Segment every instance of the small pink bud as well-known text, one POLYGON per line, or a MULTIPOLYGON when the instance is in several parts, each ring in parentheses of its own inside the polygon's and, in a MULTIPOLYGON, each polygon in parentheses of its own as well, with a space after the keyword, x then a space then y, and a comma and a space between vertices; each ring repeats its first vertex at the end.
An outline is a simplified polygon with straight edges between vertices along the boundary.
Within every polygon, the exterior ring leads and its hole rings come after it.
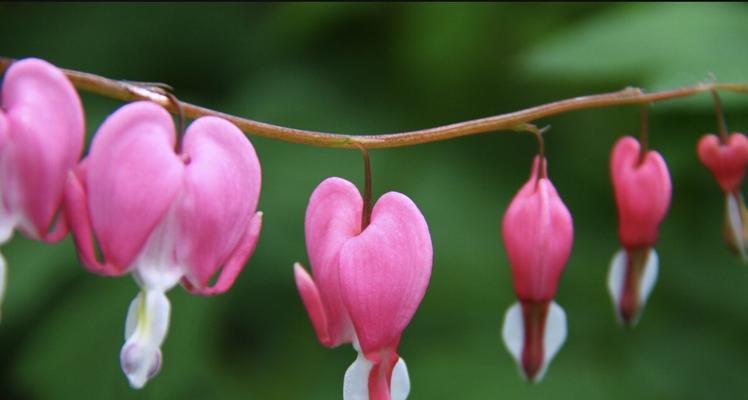
POLYGON ((733 133, 729 137, 726 143, 722 143, 716 135, 710 134, 705 135, 698 141, 697 151, 699 159, 710 171, 718 182, 723 191, 727 193, 732 193, 738 191, 740 187, 745 174, 745 170, 748 163, 748 139, 741 133, 733 133))
POLYGON ((636 324, 656 282, 659 266, 657 254, 653 247, 657 240, 660 225, 669 209, 671 194, 671 180, 665 161, 656 151, 649 151, 642 157, 640 145, 636 139, 629 135, 618 140, 614 146, 611 157, 611 174, 618 212, 619 237, 624 249, 618 252, 612 260, 608 277, 608 287, 619 322, 631 327, 636 324))
POLYGON ((514 197, 504 216, 502 228, 504 242, 511 267, 515 292, 519 300, 506 313, 503 330, 504 342, 517 363, 523 375, 531 382, 537 382, 541 380, 549 364, 564 342, 566 335, 566 320, 564 312, 553 300, 557 290, 558 281, 570 254, 573 240, 573 228, 572 217, 547 176, 545 159, 535 157, 530 178, 514 197))
POLYGON ((546 174, 546 160, 535 157, 530 178, 514 197, 504 215, 502 229, 504 242, 512 272, 515 292, 519 300, 529 302, 548 302, 555 296, 559 279, 570 254, 573 240, 573 228, 572 217, 546 174))

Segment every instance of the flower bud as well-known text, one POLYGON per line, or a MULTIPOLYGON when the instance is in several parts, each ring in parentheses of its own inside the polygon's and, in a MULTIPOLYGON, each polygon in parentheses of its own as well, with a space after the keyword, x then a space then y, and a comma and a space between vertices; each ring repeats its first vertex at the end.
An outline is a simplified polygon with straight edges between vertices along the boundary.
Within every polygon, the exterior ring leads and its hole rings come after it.
POLYGON ((505 316, 503 328, 503 339, 509 351, 517 363, 523 376, 531 382, 537 382, 541 380, 549 364, 565 340, 567 331, 565 314, 562 308, 552 301, 556 293, 558 281, 570 254, 573 240, 573 225, 571 216, 546 174, 546 160, 536 156, 530 178, 515 196, 503 218, 503 238, 512 271, 514 287, 519 302, 510 307, 505 316))

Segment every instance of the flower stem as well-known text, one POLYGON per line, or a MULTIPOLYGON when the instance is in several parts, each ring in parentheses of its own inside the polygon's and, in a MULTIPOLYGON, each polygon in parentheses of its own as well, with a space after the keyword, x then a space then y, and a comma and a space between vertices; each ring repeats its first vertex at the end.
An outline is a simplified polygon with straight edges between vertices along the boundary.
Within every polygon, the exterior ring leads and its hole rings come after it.
MULTIPOLYGON (((721 90, 744 93, 748 93, 748 83, 719 83, 712 82, 645 94, 641 89, 630 87, 614 92, 572 98, 549 103, 514 112, 424 129, 397 133, 374 135, 362 135, 338 134, 290 128, 261 122, 227 114, 184 102, 179 102, 186 118, 197 118, 210 115, 220 117, 230 121, 246 133, 278 140, 314 146, 334 148, 356 148, 362 146, 368 149, 379 148, 401 147, 450 139, 465 136, 512 129, 516 126, 543 118, 579 110, 623 105, 651 103, 678 98, 692 96, 704 92, 721 90)), ((178 112, 177 107, 166 95, 152 87, 145 87, 125 81, 111 79, 85 72, 63 69, 64 73, 79 90, 87 91, 106 97, 123 101, 149 100, 157 103, 173 113, 178 112)), ((0 56, 0 72, 4 71, 16 60, 0 56)))
POLYGON ((717 121, 719 132, 720 137, 720 141, 724 144, 726 144, 728 140, 728 132, 725 119, 723 110, 720 98, 716 90, 712 88, 711 92, 714 102, 715 114, 717 121))
POLYGON ((649 145, 649 125, 648 108, 648 104, 645 103, 640 105, 640 130, 639 134, 640 140, 640 154, 639 161, 638 165, 641 165, 645 160, 649 145))
POLYGON ((364 191, 361 230, 362 232, 369 225, 371 216, 372 206, 372 177, 370 160, 368 150, 363 146, 359 146, 364 162, 364 191))

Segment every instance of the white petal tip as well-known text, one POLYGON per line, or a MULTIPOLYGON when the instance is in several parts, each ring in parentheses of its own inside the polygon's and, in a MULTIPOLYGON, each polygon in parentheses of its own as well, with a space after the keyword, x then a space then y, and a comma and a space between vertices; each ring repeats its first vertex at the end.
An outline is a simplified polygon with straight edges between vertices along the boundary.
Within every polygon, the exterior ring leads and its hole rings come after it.
POLYGON ((146 291, 139 294, 131 303, 128 309, 125 331, 126 341, 120 353, 120 361, 122 370, 126 376, 132 388, 137 389, 141 388, 160 371, 162 361, 161 346, 168 330, 170 310, 170 305, 165 295, 160 292, 146 291))
POLYGON ((392 400, 406 400, 410 392, 410 381, 407 367, 403 359, 400 357, 393 370, 391 380, 391 396, 392 400))
MULTIPOLYGON (((552 301, 547 307, 542 332, 532 333, 525 335, 525 329, 538 330, 542 327, 537 321, 525 321, 525 313, 522 306, 518 303, 513 304, 508 310, 505 316, 502 334, 505 345, 514 359, 522 376, 530 383, 537 383, 542 380, 550 363, 558 352, 565 341, 567 334, 567 328, 566 317, 563 309, 552 301), (525 341, 530 337, 530 342, 525 341)), ((543 307, 536 304, 529 307, 543 307)))
POLYGON ((658 256, 653 247, 648 249, 634 250, 630 253, 625 250, 619 250, 612 259, 608 276, 608 287, 617 320, 622 326, 631 328, 637 325, 658 278, 659 263, 658 256))
POLYGON ((133 344, 126 344, 123 348, 120 357, 121 367, 127 378, 131 387, 135 389, 141 389, 151 379, 157 375, 160 370, 162 362, 162 355, 160 349, 151 349, 133 344))

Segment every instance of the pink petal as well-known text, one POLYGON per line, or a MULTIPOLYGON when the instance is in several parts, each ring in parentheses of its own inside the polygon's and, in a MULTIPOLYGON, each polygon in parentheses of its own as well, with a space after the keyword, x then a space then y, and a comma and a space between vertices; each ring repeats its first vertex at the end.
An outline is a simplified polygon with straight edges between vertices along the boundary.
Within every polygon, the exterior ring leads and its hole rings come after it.
POLYGON ((64 192, 65 196, 64 204, 65 208, 65 217, 70 222, 72 234, 81 263, 90 271, 96 273, 104 275, 119 275, 125 273, 127 269, 112 264, 102 263, 97 260, 93 241, 94 239, 87 206, 87 196, 85 192, 86 159, 74 171, 70 171, 64 192))
POLYGON ((253 254, 257 244, 262 224, 262 212, 257 212, 251 221, 244 235, 221 269, 220 273, 214 285, 205 287, 196 287, 191 284, 187 278, 183 278, 183 283, 188 291, 193 294, 208 295, 215 295, 224 293, 232 286, 249 259, 253 254))
POLYGON ((6 142, 2 147, 0 184, 3 189, 3 200, 11 212, 18 213, 20 217, 20 227, 24 233, 33 238, 42 238, 50 227, 56 214, 60 209, 67 173, 78 161, 82 150, 84 134, 84 120, 81 102, 73 86, 61 71, 47 62, 37 59, 24 59, 11 65, 5 76, 2 89, 2 107, 6 114, 6 142))
POLYGON ((729 194, 735 192, 739 189, 745 174, 745 170, 748 163, 748 139, 742 133, 734 133, 729 136, 727 143, 722 144, 717 136, 712 134, 704 135, 700 140, 698 144, 697 150, 699 158, 704 165, 708 168, 717 180, 722 189, 729 194))
MULTIPOLYGON (((517 297, 524 301, 550 301, 555 295, 560 277, 571 251, 573 239, 573 225, 571 215, 548 178, 540 178, 538 168, 539 158, 535 157, 532 174, 530 178, 514 197, 504 216, 502 225, 503 239, 512 271, 514 287, 517 297)), ((543 162, 545 171, 547 162, 543 162)))
POLYGON ((321 341, 325 346, 333 347, 352 340, 352 326, 341 295, 339 271, 340 250, 347 240, 359 234, 360 230, 363 201, 357 189, 352 183, 340 178, 328 178, 318 185, 310 199, 305 218, 305 233, 307 250, 315 282, 324 307, 328 323, 329 341, 321 341))
POLYGON ((328 327, 328 322, 323 302, 315 283, 311 277, 298 262, 294 266, 294 275, 297 288, 302 298, 303 303, 312 323, 314 329, 320 342, 326 346, 332 346, 332 341, 328 327))
POLYGON ((659 227, 666 214, 670 204, 671 194, 671 181, 665 162, 659 153, 649 150, 640 164, 640 147, 638 141, 632 137, 628 136, 618 140, 614 147, 611 158, 611 173, 618 210, 619 222, 619 234, 622 244, 628 248, 649 247, 654 245, 657 239, 659 227))
MULTIPOLYGON (((253 147, 247 138, 237 127, 225 120, 215 117, 203 117, 192 123, 187 130, 183 143, 183 153, 186 163, 183 189, 177 201, 177 219, 179 227, 179 239, 176 243, 177 258, 187 269, 186 273, 191 282, 199 288, 207 287, 210 279, 227 260, 243 238, 247 240, 241 245, 254 247, 258 237, 245 237, 257 207, 260 192, 261 176, 260 165, 253 147)), ((242 255, 248 255, 249 248, 245 248, 242 255)), ((258 224, 255 233, 260 234, 258 224)))
POLYGON ((126 270, 140 251, 153 230, 161 221, 181 186, 184 166, 178 156, 174 153, 175 131, 171 116, 161 107, 151 102, 135 102, 122 107, 104 121, 93 140, 88 159, 86 186, 91 223, 105 260, 116 265, 118 270, 126 270))
POLYGON ((380 198, 373 210, 370 225, 359 235, 347 241, 340 253, 340 277, 343 297, 356 331, 361 347, 367 358, 374 362, 380 362, 378 352, 396 349, 400 335, 412 318, 424 295, 430 278, 432 263, 432 245, 426 221, 414 203, 405 195, 390 191, 380 198))

